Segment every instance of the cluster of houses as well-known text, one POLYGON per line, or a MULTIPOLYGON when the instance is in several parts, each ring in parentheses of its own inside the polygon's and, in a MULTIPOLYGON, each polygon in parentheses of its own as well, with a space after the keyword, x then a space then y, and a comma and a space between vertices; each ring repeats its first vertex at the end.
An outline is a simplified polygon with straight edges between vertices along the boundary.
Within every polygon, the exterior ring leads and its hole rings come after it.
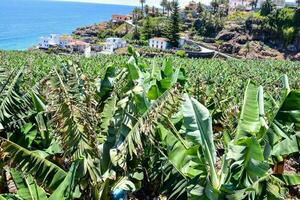
MULTIPOLYGON (((44 49, 57 48, 69 50, 72 52, 80 53, 83 54, 88 57, 91 55, 91 46, 89 43, 79 40, 75 39, 70 36, 65 35, 61 36, 57 34, 50 34, 50 36, 48 37, 41 37, 38 46, 39 49, 44 49)), ((101 49, 104 53, 112 53, 117 49, 126 47, 126 41, 120 38, 107 38, 101 49)))
MULTIPOLYGON (((229 0, 229 9, 233 11, 238 9, 242 9, 248 11, 249 11, 253 9, 253 7, 252 5, 254 0, 229 0)), ((189 10, 191 11, 196 10, 197 6, 197 4, 195 1, 191 1, 185 6, 185 10, 189 10)), ((286 3, 286 1, 284 0, 272 0, 275 5, 277 8, 281 8, 285 7, 286 3)), ((261 8, 261 7, 266 0, 257 0, 257 4, 256 7, 257 9, 261 8)))
MULTIPOLYGON (((91 57, 91 46, 90 44, 83 41, 74 39, 70 36, 65 36, 67 35, 60 36, 57 34, 52 34, 48 37, 42 37, 40 38, 40 42, 38 46, 41 49, 47 49, 54 48, 67 49, 71 50, 72 54, 74 52, 83 54, 87 57, 91 57)), ((110 54, 112 54, 116 49, 123 48, 127 46, 127 44, 125 40, 121 38, 107 38, 101 49, 101 53, 110 54)), ((167 38, 159 37, 154 37, 149 40, 149 47, 158 49, 163 50, 170 48, 170 44, 168 39, 167 38)), ((181 37, 179 41, 180 46, 184 45, 186 39, 182 37, 181 37)))
MULTIPOLYGON (((242 9, 249 11, 253 9, 252 3, 253 5, 253 0, 229 0, 229 7, 231 10, 242 9)), ((277 8, 281 8, 285 7, 286 2, 284 1, 286 0, 273 0, 273 2, 277 8)), ((256 7, 257 9, 261 8, 261 6, 267 1, 265 0, 257 0, 257 4, 256 7)))
POLYGON ((85 56, 89 57, 91 53, 91 48, 90 44, 83 41, 74 39, 70 36, 64 35, 61 36, 57 34, 50 34, 50 36, 46 37, 41 37, 38 46, 41 49, 47 49, 54 48, 67 49, 73 52, 83 53, 85 56))
MULTIPOLYGON (((93 46, 87 41, 78 40, 66 35, 51 34, 50 36, 46 37, 41 37, 38 46, 41 49, 57 48, 64 49, 68 50, 70 52, 74 52, 83 54, 87 56, 90 56, 93 48, 93 51, 107 53, 111 54, 117 49, 126 47, 127 45, 125 40, 121 38, 107 38, 105 42, 100 46, 93 46)), ((252 4, 254 0, 229 0, 229 6, 230 10, 235 10, 241 8, 245 10, 250 10, 253 8, 252 4)), ((167 38, 159 37, 154 37, 149 40, 149 47, 164 50, 168 49, 171 46, 167 38)), ((122 23, 126 22, 128 23, 132 22, 133 16, 132 14, 127 15, 123 15, 113 14, 111 20, 114 23, 122 23)), ((197 4, 195 1, 191 1, 190 3, 185 6, 185 10, 190 10, 192 11, 197 9, 197 4)), ((273 0, 273 3, 279 8, 284 7, 286 3, 285 0, 273 0)), ((180 46, 183 46, 186 40, 186 37, 181 37, 179 41, 178 41, 180 46)), ((257 8, 260 8, 261 6, 266 0, 257 0, 257 8)), ((105 25, 99 28, 106 29, 105 25)))

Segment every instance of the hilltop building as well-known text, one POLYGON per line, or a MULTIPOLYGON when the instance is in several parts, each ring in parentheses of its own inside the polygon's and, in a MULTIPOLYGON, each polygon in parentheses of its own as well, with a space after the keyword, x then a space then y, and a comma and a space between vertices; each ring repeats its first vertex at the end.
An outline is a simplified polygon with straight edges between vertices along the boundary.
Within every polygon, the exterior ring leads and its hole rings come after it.
POLYGON ((132 20, 132 16, 130 15, 119 15, 116 14, 112 15, 112 20, 111 18, 112 22, 116 23, 123 22, 130 20, 132 20))
POLYGON ((251 4, 252 0, 229 0, 229 6, 230 10, 238 10, 236 9, 248 10, 248 11, 252 10, 252 8, 251 4))
POLYGON ((185 7, 184 9, 187 10, 191 11, 195 11, 197 8, 197 3, 194 1, 190 1, 185 7))
MULTIPOLYGON (((235 10, 240 9, 248 11, 252 10, 252 0, 229 0, 229 6, 230 10, 235 10)), ((285 7, 286 2, 284 1, 286 0, 272 0, 272 1, 276 6, 277 8, 281 8, 285 7)), ((257 3, 257 8, 261 8, 262 4, 267 1, 265 0, 258 0, 257 3)))

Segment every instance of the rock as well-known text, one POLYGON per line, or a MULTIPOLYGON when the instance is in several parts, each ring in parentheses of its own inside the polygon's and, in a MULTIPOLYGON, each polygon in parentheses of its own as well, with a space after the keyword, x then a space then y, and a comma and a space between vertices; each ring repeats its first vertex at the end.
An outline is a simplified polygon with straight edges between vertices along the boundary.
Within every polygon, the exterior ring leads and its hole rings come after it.
POLYGON ((287 50, 291 52, 293 52, 297 51, 297 49, 295 45, 290 44, 290 45, 287 46, 287 50))
POLYGON ((215 43, 215 39, 214 38, 204 37, 203 41, 207 43, 215 43))
POLYGON ((300 53, 298 53, 292 57, 292 60, 296 61, 300 61, 300 53))
POLYGON ((244 29, 242 25, 238 24, 237 24, 234 22, 229 22, 225 25, 225 29, 230 32, 238 32, 240 33, 244 32, 244 29))
POLYGON ((221 52, 226 53, 232 54, 235 53, 239 52, 241 48, 240 45, 227 42, 228 43, 224 43, 220 45, 220 48, 221 52))
POLYGON ((261 51, 262 56, 269 57, 277 57, 278 56, 277 53, 270 50, 265 50, 261 51))
POLYGON ((217 35, 216 39, 219 40, 228 41, 232 39, 233 37, 234 39, 235 33, 224 30, 222 31, 217 35))
POLYGON ((236 38, 236 42, 240 44, 246 44, 248 40, 248 37, 244 35, 240 35, 236 38))

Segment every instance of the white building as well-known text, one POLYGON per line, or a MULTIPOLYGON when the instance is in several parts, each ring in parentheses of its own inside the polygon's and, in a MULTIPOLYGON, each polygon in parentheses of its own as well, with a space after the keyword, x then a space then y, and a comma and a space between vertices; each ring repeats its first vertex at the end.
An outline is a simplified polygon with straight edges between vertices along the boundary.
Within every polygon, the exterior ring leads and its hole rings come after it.
POLYGON ((80 40, 73 40, 72 42, 68 43, 67 47, 73 50, 73 52, 86 53, 86 51, 90 51, 91 47, 90 48, 90 44, 80 40))
POLYGON ((115 49, 126 47, 126 41, 121 38, 107 38, 106 41, 104 48, 104 52, 105 51, 112 53, 113 53, 115 49))
POLYGON ((89 45, 85 47, 84 52, 84 56, 88 58, 91 57, 91 46, 89 45))
POLYGON ((155 38, 151 38, 149 41, 149 45, 151 48, 155 48, 165 50, 169 47, 169 40, 167 38, 157 37, 153 37, 155 38))
POLYGON ((251 2, 252 1, 246 0, 229 0, 229 8, 232 10, 242 9, 245 10, 250 10, 252 9, 251 2))
POLYGON ((60 37, 59 40, 59 46, 62 48, 66 48, 68 44, 74 41, 75 40, 71 37, 72 36, 64 35, 60 37))
POLYGON ((41 37, 40 40, 39 44, 39 48, 42 48, 47 49, 52 46, 58 46, 60 42, 60 38, 59 35, 55 34, 52 34, 48 37, 41 37))

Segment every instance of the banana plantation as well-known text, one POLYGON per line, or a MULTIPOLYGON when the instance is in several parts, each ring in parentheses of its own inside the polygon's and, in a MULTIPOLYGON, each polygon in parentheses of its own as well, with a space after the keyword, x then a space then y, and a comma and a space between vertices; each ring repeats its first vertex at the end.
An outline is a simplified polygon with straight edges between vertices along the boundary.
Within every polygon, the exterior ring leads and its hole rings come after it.
POLYGON ((231 60, 207 59, 197 60, 173 57, 155 58, 149 59, 140 57, 133 49, 128 48, 130 56, 100 56, 89 58, 28 52, 0 52, 0 200, 70 200, 74 199, 115 200, 135 199, 222 200, 261 200, 300 199, 300 63, 287 61, 231 60))

